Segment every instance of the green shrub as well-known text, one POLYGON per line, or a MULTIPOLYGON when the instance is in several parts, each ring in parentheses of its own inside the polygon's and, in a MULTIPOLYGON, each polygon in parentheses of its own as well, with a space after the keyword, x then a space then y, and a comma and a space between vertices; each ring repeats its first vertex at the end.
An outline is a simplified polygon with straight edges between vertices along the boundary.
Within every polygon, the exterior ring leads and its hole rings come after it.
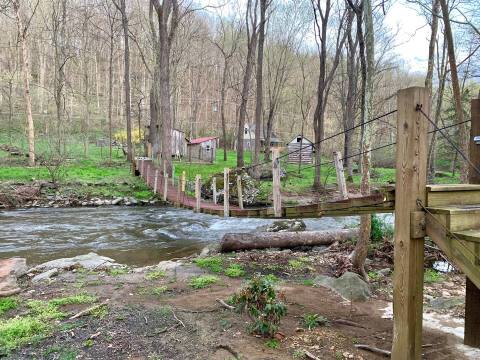
POLYGON ((214 257, 209 257, 196 259, 195 258, 194 263, 201 268, 206 269, 215 273, 219 273, 222 272, 223 268, 223 259, 220 257, 216 256, 214 257))
POLYGON ((380 216, 376 215, 372 215, 371 220, 371 242, 379 242, 386 238, 390 240, 393 236, 394 231, 392 225, 383 220, 380 216))
POLYGON ((323 326, 328 324, 328 320, 326 317, 315 314, 307 313, 302 316, 301 323, 303 327, 309 330, 311 330, 316 327, 323 326))
POLYGON ((427 283, 434 283, 439 282, 444 280, 444 276, 440 273, 433 269, 426 269, 424 273, 424 282, 427 283))
POLYGON ((278 340, 274 339, 270 339, 265 342, 265 346, 272 349, 276 349, 280 347, 280 344, 278 340))
POLYGON ((18 302, 16 298, 10 297, 6 297, 4 298, 0 298, 0 315, 1 315, 10 310, 14 309, 18 306, 18 302))
POLYGON ((224 273, 228 276, 231 277, 241 277, 245 275, 245 272, 242 266, 238 264, 232 264, 226 269, 224 273))
POLYGON ((251 332, 264 336, 272 337, 277 330, 281 319, 287 312, 287 308, 285 304, 278 299, 274 285, 270 280, 263 276, 255 275, 240 292, 234 295, 233 301, 239 310, 246 310, 254 322, 249 327, 251 332))
POLYGON ((216 283, 218 281, 218 277, 211 275, 202 275, 204 276, 200 276, 192 278, 190 282, 190 286, 196 289, 206 288, 207 287, 211 285, 216 283))

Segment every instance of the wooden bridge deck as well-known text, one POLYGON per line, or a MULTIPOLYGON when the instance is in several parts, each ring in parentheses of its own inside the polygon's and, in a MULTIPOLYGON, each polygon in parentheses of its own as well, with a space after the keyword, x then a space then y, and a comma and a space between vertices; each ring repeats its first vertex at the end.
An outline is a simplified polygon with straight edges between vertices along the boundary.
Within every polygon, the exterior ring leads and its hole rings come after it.
MULTIPOLYGON (((375 191, 370 196, 349 198, 345 200, 334 200, 304 205, 282 206, 282 218, 316 218, 324 216, 343 216, 365 214, 370 213, 393 212, 395 206, 394 191, 394 187, 390 185, 386 187, 375 191)), ((196 198, 181 191, 176 180, 176 185, 173 185, 171 179, 167 179, 167 201, 172 204, 181 207, 194 210, 196 209, 196 198)), ((273 207, 246 207, 242 209, 237 205, 231 204, 229 208, 229 216, 236 217, 267 218, 275 218, 273 207)), ((220 216, 224 216, 224 208, 223 203, 218 204, 202 199, 200 203, 200 212, 220 216)), ((159 169, 155 168, 153 164, 150 162, 146 164, 144 169, 139 169, 141 177, 145 179, 147 186, 154 189, 155 185, 155 169, 160 173, 159 169)), ((164 177, 158 174, 157 185, 157 194, 162 198, 164 191, 164 177)))

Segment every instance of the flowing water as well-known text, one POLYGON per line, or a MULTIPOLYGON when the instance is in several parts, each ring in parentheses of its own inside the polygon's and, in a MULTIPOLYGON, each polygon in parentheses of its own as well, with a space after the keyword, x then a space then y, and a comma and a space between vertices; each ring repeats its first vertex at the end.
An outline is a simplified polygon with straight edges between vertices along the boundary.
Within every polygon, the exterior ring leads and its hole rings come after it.
MULTIPOLYGON (((219 241, 226 232, 254 232, 258 227, 270 224, 274 220, 245 218, 223 218, 215 216, 195 213, 189 210, 165 207, 98 207, 96 208, 43 208, 0 212, 0 258, 15 256, 25 257, 30 265, 37 264, 53 259, 73 256, 92 252, 111 257, 120 263, 132 265, 151 265, 163 260, 187 256, 199 251, 210 242, 219 241)), ((319 219, 306 219, 307 230, 338 229, 357 222, 356 218, 323 218, 319 219)))

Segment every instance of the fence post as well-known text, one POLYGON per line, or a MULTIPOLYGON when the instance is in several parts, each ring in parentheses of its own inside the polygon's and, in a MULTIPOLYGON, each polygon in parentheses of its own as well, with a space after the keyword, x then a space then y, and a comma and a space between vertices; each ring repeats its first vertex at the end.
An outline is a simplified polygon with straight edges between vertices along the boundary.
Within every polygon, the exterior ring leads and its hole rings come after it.
POLYGON ((229 168, 224 168, 224 217, 229 217, 229 168))
POLYGON ((183 171, 181 177, 182 182, 181 183, 181 191, 184 192, 185 192, 186 180, 186 173, 187 172, 183 171))
POLYGON ((424 112, 430 115, 430 95, 426 88, 418 87, 413 87, 401 90, 397 94, 397 134, 396 157, 396 176, 394 256, 393 297, 394 329, 393 333, 392 360, 421 360, 422 346, 423 284, 424 268, 424 236, 415 235, 411 230, 415 228, 424 213, 418 203, 419 199, 424 205, 426 201, 426 193, 428 130, 428 122, 420 111, 416 111, 417 104, 421 105, 424 112))
POLYGON ((175 167, 176 166, 172 165, 172 176, 171 180, 172 182, 172 186, 175 186, 175 167))
POLYGON ((145 159, 142 159, 141 162, 142 166, 141 164, 141 176, 143 177, 145 174, 145 159))
MULTIPOLYGON (((465 318, 464 344, 470 346, 480 348, 480 314, 479 310, 480 306, 480 289, 476 287, 476 285, 467 278, 466 281, 465 318)), ((477 168, 480 167, 480 144, 475 144, 474 137, 476 136, 480 136, 480 99, 471 99, 471 128, 469 150, 469 157, 472 162, 477 168)), ((474 168, 470 166, 469 171, 469 184, 480 184, 480 174, 477 173, 474 168)))
POLYGON ((272 168, 273 186, 272 191, 273 189, 273 198, 274 216, 278 218, 282 217, 282 203, 280 189, 280 173, 279 152, 279 148, 272 148, 272 168))
POLYGON ((239 175, 237 175, 237 191, 239 207, 242 211, 244 209, 243 202, 243 196, 242 189, 241 176, 239 175))
POLYGON ((157 194, 158 178, 158 169, 155 170, 154 183, 154 194, 157 194))
POLYGON ((166 203, 167 200, 168 190, 168 174, 166 173, 164 173, 164 186, 163 199, 166 203))
POLYGON ((146 173, 146 184, 148 188, 149 185, 149 178, 150 168, 150 164, 147 164, 146 173))
POLYGON ((201 206, 201 175, 196 175, 195 182, 195 195, 196 201, 195 210, 196 212, 200 212, 201 206))
POLYGON ((212 186, 213 200, 214 204, 217 204, 217 192, 216 181, 216 177, 213 177, 212 180, 212 186))
POLYGON ((348 199, 348 193, 345 179, 343 163, 343 160, 340 152, 337 151, 333 153, 334 157, 334 161, 336 170, 336 175, 338 187, 338 189, 340 193, 342 199, 348 199))

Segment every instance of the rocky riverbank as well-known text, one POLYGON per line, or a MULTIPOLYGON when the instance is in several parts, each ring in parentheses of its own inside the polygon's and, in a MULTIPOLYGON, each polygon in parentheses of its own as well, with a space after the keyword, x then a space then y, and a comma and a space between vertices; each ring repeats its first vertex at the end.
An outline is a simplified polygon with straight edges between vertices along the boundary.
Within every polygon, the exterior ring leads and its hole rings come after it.
MULTIPOLYGON (((0 352, 9 359, 131 359, 227 359, 307 359, 309 354, 319 359, 378 359, 377 355, 355 347, 359 343, 386 350, 391 348, 392 326, 391 314, 384 309, 391 309, 391 265, 379 258, 369 264, 370 284, 348 271, 337 279, 333 272, 338 256, 346 250, 340 244, 326 248, 297 251, 276 249, 219 254, 211 247, 198 256, 160 262, 157 266, 129 267, 94 253, 52 261, 28 268, 24 260, 1 260, 0 273, 16 280, 8 297, 0 298, 0 352), (249 317, 224 306, 253 274, 261 274, 271 280, 288 308, 273 339, 255 337, 248 332, 249 317), (10 338, 5 335, 5 327, 13 327, 19 324, 32 326, 20 337, 10 338), (319 317, 325 325, 305 326, 305 320, 319 317)), ((466 359, 479 354, 460 346, 462 340, 449 332, 445 323, 435 325, 436 316, 445 316, 458 327, 461 320, 455 316, 463 306, 460 302, 444 302, 440 309, 434 306, 436 299, 459 297, 464 285, 461 275, 448 274, 441 281, 427 282, 425 290, 428 319, 424 334, 424 344, 438 344, 424 349, 424 359, 452 358, 466 359)))

